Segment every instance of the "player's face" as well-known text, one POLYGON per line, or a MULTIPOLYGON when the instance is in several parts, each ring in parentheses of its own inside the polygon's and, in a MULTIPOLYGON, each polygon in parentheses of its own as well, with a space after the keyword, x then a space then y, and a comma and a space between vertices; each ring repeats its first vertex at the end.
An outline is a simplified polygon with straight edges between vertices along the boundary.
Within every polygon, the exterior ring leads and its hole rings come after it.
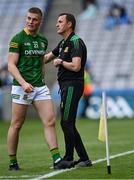
POLYGON ((63 16, 59 16, 56 24, 57 29, 57 33, 62 35, 67 32, 70 27, 70 23, 68 21, 67 23, 66 16, 67 15, 61 15, 63 16))
POLYGON ((40 15, 33 13, 28 12, 27 15, 26 22, 26 26, 30 33, 31 32, 37 32, 41 23, 41 19, 40 15))

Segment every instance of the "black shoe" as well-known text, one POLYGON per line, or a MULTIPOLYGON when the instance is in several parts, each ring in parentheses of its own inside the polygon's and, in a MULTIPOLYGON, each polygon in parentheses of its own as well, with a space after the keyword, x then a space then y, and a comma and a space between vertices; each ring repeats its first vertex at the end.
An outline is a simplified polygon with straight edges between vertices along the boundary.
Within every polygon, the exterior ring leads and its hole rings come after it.
POLYGON ((58 169, 56 170, 61 169, 65 169, 74 167, 74 163, 73 165, 72 161, 68 161, 60 159, 62 160, 58 161, 60 162, 54 163, 54 169, 58 169))
POLYGON ((83 161, 84 160, 77 160, 79 161, 74 161, 75 168, 76 167, 88 167, 92 166, 92 164, 91 160, 87 160, 83 161))
POLYGON ((17 162, 13 162, 15 163, 10 163, 9 168, 9 170, 16 170, 14 171, 20 170, 19 166, 17 162))

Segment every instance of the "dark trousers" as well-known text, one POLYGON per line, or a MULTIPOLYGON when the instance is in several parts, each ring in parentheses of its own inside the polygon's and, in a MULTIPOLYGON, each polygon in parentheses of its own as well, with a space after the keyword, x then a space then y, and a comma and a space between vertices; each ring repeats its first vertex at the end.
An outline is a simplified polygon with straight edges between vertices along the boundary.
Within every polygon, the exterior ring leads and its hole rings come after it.
POLYGON ((61 94, 61 126, 64 134, 65 144, 65 154, 64 159, 69 160, 73 160, 74 153, 74 149, 75 149, 78 155, 81 160, 87 160, 89 159, 86 151, 79 133, 75 125, 76 121, 76 117, 78 105, 78 103, 83 93, 83 89, 84 85, 83 81, 66 81, 64 82, 58 84, 60 84, 61 94))

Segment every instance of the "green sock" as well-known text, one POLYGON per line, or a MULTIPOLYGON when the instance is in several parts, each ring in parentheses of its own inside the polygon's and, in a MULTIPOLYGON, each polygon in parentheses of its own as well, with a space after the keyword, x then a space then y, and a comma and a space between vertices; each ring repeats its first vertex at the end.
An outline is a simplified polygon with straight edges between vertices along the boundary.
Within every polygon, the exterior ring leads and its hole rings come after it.
POLYGON ((54 163, 56 163, 61 160, 61 158, 58 147, 55 148, 50 150, 54 163))
POLYGON ((14 155, 9 155, 10 161, 10 163, 14 163, 17 162, 16 154, 14 155))

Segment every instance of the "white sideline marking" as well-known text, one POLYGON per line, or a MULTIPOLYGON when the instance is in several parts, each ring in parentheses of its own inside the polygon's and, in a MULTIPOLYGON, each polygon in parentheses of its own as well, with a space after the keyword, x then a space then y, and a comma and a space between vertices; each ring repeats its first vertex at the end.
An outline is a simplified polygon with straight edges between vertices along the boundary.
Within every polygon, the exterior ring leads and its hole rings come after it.
MULTIPOLYGON (((64 172, 71 171, 77 168, 70 168, 72 169, 58 170, 54 171, 50 173, 42 175, 37 175, 33 176, 35 175, 31 176, 27 175, 17 176, 0 176, 0 179, 11 179, 16 178, 14 179, 21 178, 31 178, 31 180, 39 180, 44 178, 48 178, 62 173, 64 172)), ((117 157, 123 156, 134 153, 134 150, 132 150, 122 153, 120 153, 115 155, 111 155, 110 158, 111 159, 113 159, 117 157)), ((107 159, 105 158, 101 159, 99 159, 92 162, 94 164, 105 161, 107 159)))
MULTIPOLYGON (((39 180, 44 178, 48 178, 54 176, 58 174, 60 174, 64 172, 70 171, 75 169, 77 168, 70 168, 72 169, 59 170, 46 174, 30 180, 39 180)), ((128 152, 121 153, 114 155, 110 156, 110 159, 113 159, 117 157, 124 156, 128 154, 134 153, 134 150, 130 150, 132 151, 126 151, 128 152)), ((107 159, 105 158, 101 159, 99 159, 92 162, 94 164, 105 161, 107 159)))

